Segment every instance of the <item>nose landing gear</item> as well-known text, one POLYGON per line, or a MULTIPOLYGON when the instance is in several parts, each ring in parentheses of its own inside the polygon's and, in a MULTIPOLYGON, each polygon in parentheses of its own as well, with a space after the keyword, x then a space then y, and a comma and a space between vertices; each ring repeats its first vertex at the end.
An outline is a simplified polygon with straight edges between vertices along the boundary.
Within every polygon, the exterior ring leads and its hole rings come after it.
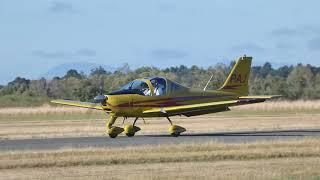
POLYGON ((110 117, 107 123, 106 124, 106 130, 109 136, 109 137, 114 138, 118 136, 118 135, 124 131, 124 129, 120 127, 115 126, 111 126, 115 123, 115 121, 117 118, 118 117, 113 114, 110 114, 110 117))

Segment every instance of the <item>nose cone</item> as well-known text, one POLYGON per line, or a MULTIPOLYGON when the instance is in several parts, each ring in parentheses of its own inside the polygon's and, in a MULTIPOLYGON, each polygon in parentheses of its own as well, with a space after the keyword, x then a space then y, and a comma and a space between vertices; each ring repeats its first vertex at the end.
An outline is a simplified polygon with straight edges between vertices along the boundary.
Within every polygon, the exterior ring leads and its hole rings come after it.
POLYGON ((103 95, 99 95, 95 97, 94 98, 94 103, 98 103, 105 104, 107 99, 107 96, 103 95))

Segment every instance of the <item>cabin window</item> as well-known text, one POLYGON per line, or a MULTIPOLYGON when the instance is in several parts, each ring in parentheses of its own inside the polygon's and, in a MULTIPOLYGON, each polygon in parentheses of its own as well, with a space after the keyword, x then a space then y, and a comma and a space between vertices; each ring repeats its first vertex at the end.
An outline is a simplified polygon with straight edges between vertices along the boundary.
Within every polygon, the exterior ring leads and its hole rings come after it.
POLYGON ((150 81, 152 85, 154 90, 154 94, 157 96, 161 96, 166 94, 166 83, 165 79, 157 77, 155 78, 150 79, 150 81))

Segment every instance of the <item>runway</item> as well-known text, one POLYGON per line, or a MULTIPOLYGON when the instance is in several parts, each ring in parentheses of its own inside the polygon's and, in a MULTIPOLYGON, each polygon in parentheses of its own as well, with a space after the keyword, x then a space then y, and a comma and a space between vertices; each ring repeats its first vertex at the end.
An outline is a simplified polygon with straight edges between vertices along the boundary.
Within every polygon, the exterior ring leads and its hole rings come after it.
POLYGON ((4 140, 0 140, 0 151, 15 150, 55 150, 63 148, 78 148, 101 147, 99 148, 108 147, 122 147, 131 146, 154 145, 161 145, 183 143, 193 143, 210 142, 210 141, 231 143, 244 142, 252 142, 266 140, 273 140, 309 137, 320 137, 320 129, 301 129, 297 130, 287 130, 265 131, 254 131, 232 132, 206 133, 184 134, 178 137, 172 137, 168 135, 137 135, 133 137, 120 136, 114 139, 107 137, 109 136, 87 137, 75 137, 59 138, 37 139, 4 140))

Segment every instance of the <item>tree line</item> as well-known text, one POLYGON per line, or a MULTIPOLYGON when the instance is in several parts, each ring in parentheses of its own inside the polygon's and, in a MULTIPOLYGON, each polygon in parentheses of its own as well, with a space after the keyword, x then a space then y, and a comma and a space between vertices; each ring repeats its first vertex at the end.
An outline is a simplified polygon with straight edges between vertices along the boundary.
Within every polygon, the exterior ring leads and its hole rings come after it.
MULTIPOLYGON (((97 94, 101 85, 106 93, 116 90, 128 82, 138 78, 153 76, 163 76, 180 83, 188 87, 195 88, 203 88, 212 74, 214 76, 207 89, 216 89, 220 87, 225 80, 234 63, 233 61, 230 65, 220 64, 206 68, 202 68, 195 65, 190 67, 182 65, 163 69, 152 67, 141 67, 131 71, 127 66, 125 69, 120 69, 114 72, 109 72, 100 67, 94 69, 87 75, 72 69, 67 72, 63 77, 55 77, 49 80, 44 78, 36 80, 30 80, 22 77, 18 77, 4 86, 0 86, 0 99, 7 96, 14 97, 42 98, 47 100, 59 98, 86 101, 91 101, 97 94)), ((273 68, 268 62, 261 66, 252 66, 251 73, 249 81, 250 85, 250 94, 260 95, 264 94, 269 95, 269 94, 282 95, 287 99, 293 100, 298 99, 320 99, 320 67, 309 65, 300 64, 288 66, 284 66, 277 68, 273 68)))

